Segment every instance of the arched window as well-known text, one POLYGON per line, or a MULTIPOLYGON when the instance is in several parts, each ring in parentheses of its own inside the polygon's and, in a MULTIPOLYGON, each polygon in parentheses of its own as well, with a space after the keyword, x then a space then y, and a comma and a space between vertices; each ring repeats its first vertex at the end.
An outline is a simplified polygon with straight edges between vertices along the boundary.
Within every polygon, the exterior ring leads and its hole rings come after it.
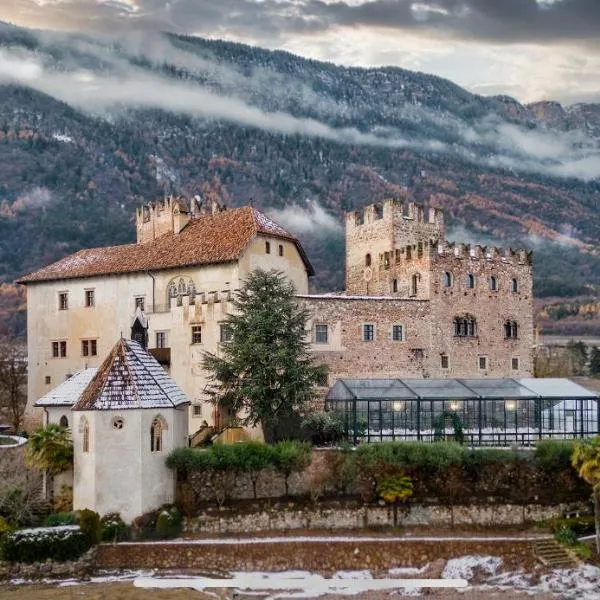
POLYGON ((151 443, 151 452, 161 452, 163 449, 163 431, 167 429, 166 423, 161 417, 157 417, 153 420, 150 431, 151 443))
POLYGON ((65 428, 65 429, 69 427, 68 418, 64 415, 60 418, 59 422, 59 426, 65 428))
POLYGON ((517 293, 518 291, 518 282, 516 278, 513 278, 511 281, 511 292, 513 293, 517 293))
POLYGON ((444 286, 448 288, 453 286, 453 278, 451 273, 449 272, 445 272, 442 276, 442 282, 444 286))
POLYGON ((475 318, 468 316, 462 317, 456 317, 454 320, 454 335, 458 337, 475 337, 477 334, 477 327, 475 318))
POLYGON ((82 435, 82 450, 85 454, 89 452, 89 425, 86 417, 82 416, 79 422, 79 431, 82 435))
POLYGON ((473 274, 469 273, 467 276, 466 280, 467 288, 470 289, 474 289, 475 285, 475 278, 473 274))
POLYGON ((518 325, 516 321, 510 320, 505 322, 504 326, 505 330, 505 339, 517 339, 518 335, 518 325))
POLYGON ((417 273, 412 275, 411 282, 411 296, 417 296, 418 294, 418 284, 420 277, 421 276, 417 273))
POLYGON ((398 280, 394 278, 392 282, 392 289, 394 293, 397 293, 398 291, 398 280))
POLYGON ((370 267, 371 265, 371 254, 369 253, 367 253, 365 257, 365 265, 366 267, 370 267))
POLYGON ((497 291, 498 287, 497 280, 495 276, 491 276, 489 279, 489 290, 492 291, 497 291))

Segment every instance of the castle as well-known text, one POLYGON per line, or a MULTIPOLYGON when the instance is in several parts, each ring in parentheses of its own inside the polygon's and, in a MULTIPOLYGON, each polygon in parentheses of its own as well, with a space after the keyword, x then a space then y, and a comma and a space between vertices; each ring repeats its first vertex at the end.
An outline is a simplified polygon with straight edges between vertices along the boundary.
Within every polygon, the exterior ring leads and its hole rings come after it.
POLYGON ((299 301, 310 310, 311 347, 317 359, 329 367, 329 386, 342 377, 524 377, 533 371, 532 270, 530 252, 446 243, 442 211, 431 208, 426 216, 423 206, 391 200, 346 215, 346 289, 342 292, 310 295, 308 281, 314 271, 298 239, 254 207, 227 209, 214 202, 169 197, 137 211, 137 243, 79 251, 19 280, 28 287, 29 414, 35 416, 34 402, 81 369, 98 366, 120 336, 130 337, 149 349, 190 400, 190 434, 204 422, 215 425, 228 419, 207 402, 205 391, 207 376, 201 366, 203 351, 218 353, 220 343, 229 338, 224 319, 231 310, 232 293, 255 268, 281 270, 295 285, 299 301))

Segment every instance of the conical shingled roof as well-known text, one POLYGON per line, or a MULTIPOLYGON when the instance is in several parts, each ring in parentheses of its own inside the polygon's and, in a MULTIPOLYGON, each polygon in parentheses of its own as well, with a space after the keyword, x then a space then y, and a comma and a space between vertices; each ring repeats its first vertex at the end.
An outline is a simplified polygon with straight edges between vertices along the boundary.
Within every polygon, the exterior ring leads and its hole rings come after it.
POLYGON ((80 399, 71 409, 81 411, 98 410, 153 409, 175 408, 189 403, 186 396, 155 359, 144 350, 141 345, 134 341, 121 338, 115 345, 81 395, 80 399))

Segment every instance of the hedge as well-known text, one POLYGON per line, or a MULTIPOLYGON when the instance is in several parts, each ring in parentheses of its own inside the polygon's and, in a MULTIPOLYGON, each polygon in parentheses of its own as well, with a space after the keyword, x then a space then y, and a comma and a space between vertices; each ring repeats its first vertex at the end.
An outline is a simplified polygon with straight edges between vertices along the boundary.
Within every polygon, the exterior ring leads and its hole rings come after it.
POLYGON ((10 562, 23 562, 27 563, 40 562, 49 559, 61 562, 76 559, 88 550, 90 546, 86 535, 76 525, 28 529, 18 530, 7 534, 2 538, 1 549, 2 558, 10 562))

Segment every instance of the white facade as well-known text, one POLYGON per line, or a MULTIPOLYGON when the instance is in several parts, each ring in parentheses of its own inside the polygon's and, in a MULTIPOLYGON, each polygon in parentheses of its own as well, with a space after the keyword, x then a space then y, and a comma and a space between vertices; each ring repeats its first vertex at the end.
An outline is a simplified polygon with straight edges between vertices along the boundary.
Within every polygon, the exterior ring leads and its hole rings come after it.
POLYGON ((187 446, 187 406, 175 409, 103 411, 74 411, 73 443, 75 451, 73 493, 73 510, 89 508, 103 515, 113 512, 118 513, 127 522, 144 513, 173 502, 175 498, 175 473, 166 466, 166 458, 173 449, 187 446), (163 423, 161 450, 151 450, 151 428, 156 418, 163 423), (86 447, 84 442, 86 423, 88 428, 88 442, 86 447))

